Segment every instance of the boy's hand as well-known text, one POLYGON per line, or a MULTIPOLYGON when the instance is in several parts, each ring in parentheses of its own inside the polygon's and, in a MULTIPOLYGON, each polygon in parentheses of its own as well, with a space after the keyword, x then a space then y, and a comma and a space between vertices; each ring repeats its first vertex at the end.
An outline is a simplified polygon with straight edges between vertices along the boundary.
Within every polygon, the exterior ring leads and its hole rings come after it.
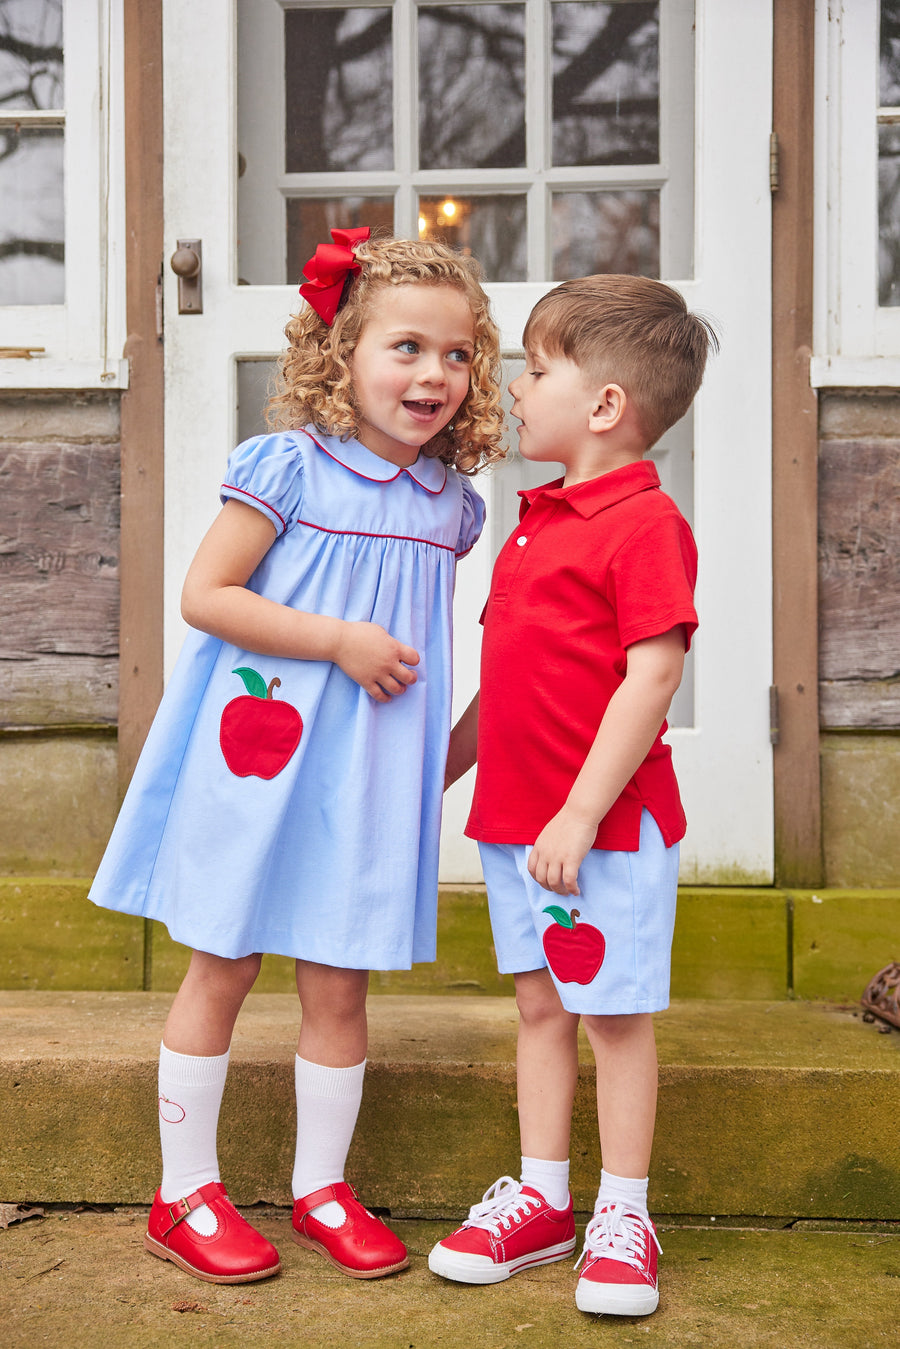
POLYGON ((575 813, 565 805, 548 823, 538 837, 529 857, 527 869, 541 887, 560 895, 579 895, 578 872, 581 864, 594 842, 597 831, 597 822, 575 813))
POLYGON ((678 626, 660 636, 644 639, 627 647, 627 675, 612 696, 588 754, 562 809, 553 817, 540 834, 529 858, 528 868, 535 880, 544 888, 561 895, 579 895, 577 880, 579 866, 594 842, 599 825, 651 749, 681 678, 686 646, 683 626, 678 626))
POLYGON ((416 673, 407 667, 419 664, 419 655, 415 649, 396 639, 378 624, 361 621, 343 622, 335 655, 335 663, 377 701, 385 703, 405 691, 406 687, 416 682, 416 673))

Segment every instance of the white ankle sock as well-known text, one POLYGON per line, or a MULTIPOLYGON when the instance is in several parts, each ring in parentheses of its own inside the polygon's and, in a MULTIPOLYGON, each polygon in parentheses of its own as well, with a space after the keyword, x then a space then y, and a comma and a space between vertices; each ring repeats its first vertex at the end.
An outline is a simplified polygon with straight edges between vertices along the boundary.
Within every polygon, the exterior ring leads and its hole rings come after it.
MULTIPOLYGON (((207 1057, 186 1055, 172 1051, 161 1043, 158 1081, 160 1128, 163 1168, 160 1190, 162 1200, 167 1203, 186 1197, 203 1185, 220 1179, 216 1147, 218 1116, 226 1078, 229 1054, 207 1057)), ((191 1212, 185 1220, 199 1234, 212 1235, 218 1226, 215 1216, 205 1204, 191 1212)))
MULTIPOLYGON (((297 1199, 344 1179, 344 1168, 360 1107, 366 1062, 346 1068, 332 1068, 312 1063, 295 1056, 295 1085, 297 1108, 297 1139, 292 1184, 293 1197, 297 1199)), ((315 1217, 330 1227, 340 1227, 347 1213, 338 1201, 328 1201, 311 1210, 315 1217)))
POLYGON ((647 1207, 648 1187, 648 1178, 641 1179, 623 1178, 601 1169, 601 1182, 595 1207, 595 1212, 602 1206, 619 1202, 623 1203, 643 1216, 649 1216, 647 1207))
POLYGON ((521 1156, 521 1183, 538 1190, 553 1209, 565 1209, 569 1201, 569 1161, 551 1161, 521 1156))

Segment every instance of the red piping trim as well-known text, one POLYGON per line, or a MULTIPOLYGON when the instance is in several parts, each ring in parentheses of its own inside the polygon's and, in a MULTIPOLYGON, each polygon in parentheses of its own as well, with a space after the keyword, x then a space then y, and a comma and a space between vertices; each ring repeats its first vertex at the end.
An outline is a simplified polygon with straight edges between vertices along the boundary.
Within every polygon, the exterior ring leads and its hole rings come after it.
POLYGON ((333 461, 367 481, 386 484, 395 481, 402 473, 406 473, 417 485, 430 494, 435 495, 442 493, 446 485, 447 479, 446 466, 442 465, 444 469, 444 479, 440 488, 432 489, 422 482, 406 467, 399 467, 394 475, 389 478, 372 478, 349 465, 328 450, 307 431, 303 431, 323 453, 333 461))
POLYGON ((353 530, 332 529, 298 517, 296 523, 319 531, 337 535, 350 535, 359 537, 382 538, 400 541, 409 541, 435 547, 455 553, 455 546, 442 544, 414 536, 404 536, 393 534, 384 534, 353 530))
POLYGON ((221 486, 231 492, 236 492, 260 504, 277 517, 281 524, 283 533, 287 531, 287 523, 277 510, 262 499, 247 491, 229 483, 223 483, 221 486))

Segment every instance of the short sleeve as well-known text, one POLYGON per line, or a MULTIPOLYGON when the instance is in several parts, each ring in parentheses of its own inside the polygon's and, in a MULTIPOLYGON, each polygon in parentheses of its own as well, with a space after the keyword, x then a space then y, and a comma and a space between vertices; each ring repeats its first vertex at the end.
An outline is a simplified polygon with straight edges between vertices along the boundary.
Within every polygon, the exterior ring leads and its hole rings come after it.
POLYGON ((687 650, 698 623, 693 597, 697 573, 697 549, 690 527, 679 513, 673 511, 657 517, 631 535, 617 552, 609 573, 610 597, 616 611, 620 641, 623 647, 651 637, 660 636, 678 626, 684 626, 687 650))
POLYGON ((462 516, 459 535, 456 546, 456 557, 460 558, 466 555, 477 541, 483 530, 486 512, 484 502, 467 477, 460 477, 462 492, 462 516))
POLYGON ((296 520, 302 499, 303 485, 303 452, 302 439, 291 433, 280 433, 254 437, 240 444, 231 455, 220 492, 222 502, 231 498, 243 501, 259 510, 271 520, 279 534, 286 533, 296 520))

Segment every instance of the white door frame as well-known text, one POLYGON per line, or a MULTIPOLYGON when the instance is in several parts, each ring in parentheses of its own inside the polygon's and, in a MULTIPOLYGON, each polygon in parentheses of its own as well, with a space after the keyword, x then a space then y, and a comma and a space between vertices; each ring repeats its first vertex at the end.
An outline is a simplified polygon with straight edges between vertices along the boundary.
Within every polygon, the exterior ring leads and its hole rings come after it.
MULTIPOLYGON (((713 359, 695 410, 694 524, 701 556, 697 600, 702 625, 696 639, 694 726, 669 732, 690 825, 682 849, 682 880, 697 883, 766 884, 773 876, 772 758, 768 730, 768 693, 771 682, 771 464, 770 201, 768 171, 772 68, 772 0, 747 0, 739 6, 696 0, 695 278, 676 283, 692 306, 714 317, 722 335, 722 353, 713 359)), ((166 666, 169 671, 185 631, 179 616, 180 589, 187 564, 218 508, 217 488, 236 434, 235 358, 269 358, 278 349, 280 332, 297 302, 295 286, 237 286, 235 255, 236 108, 235 27, 210 0, 167 0, 164 6, 164 48, 166 257, 174 252, 178 237, 203 239, 203 315, 178 315, 176 277, 166 268, 166 546, 165 550, 166 666)), ((464 706, 477 682, 478 616, 486 593, 492 558, 483 545, 460 567, 457 600, 456 702, 464 706)), ((447 797, 444 876, 450 880, 478 879, 474 848, 459 838, 470 786, 463 782, 447 797)), ((546 284, 491 287, 508 351, 517 350, 526 313, 546 284)), ((490 508, 496 477, 478 482, 490 508)))

